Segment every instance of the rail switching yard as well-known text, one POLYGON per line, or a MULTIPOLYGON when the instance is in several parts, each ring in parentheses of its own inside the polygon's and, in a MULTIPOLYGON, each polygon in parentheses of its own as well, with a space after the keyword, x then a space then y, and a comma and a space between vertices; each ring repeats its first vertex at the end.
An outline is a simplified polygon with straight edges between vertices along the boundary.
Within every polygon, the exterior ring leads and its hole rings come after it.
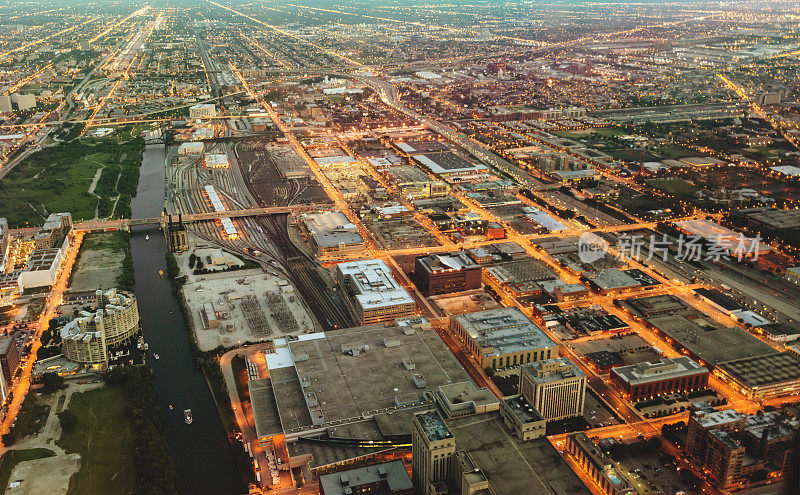
MULTIPOLYGON (((202 155, 184 159, 170 154, 171 164, 168 170, 167 212, 174 215, 215 211, 205 187, 211 185, 226 209, 243 209, 261 206, 318 205, 323 208, 329 200, 310 172, 306 176, 290 178, 279 170, 279 161, 286 161, 292 169, 301 168, 302 160, 294 152, 270 143, 246 142, 237 144, 221 143, 208 152, 227 155, 230 166, 222 168, 208 168, 203 162, 202 155)), ((322 267, 294 244, 287 231, 291 216, 286 213, 265 216, 232 219, 237 234, 229 235, 218 220, 187 224, 188 232, 209 243, 257 264, 268 273, 289 280, 300 292, 308 304, 316 320, 323 329, 346 328, 356 323, 322 267)))

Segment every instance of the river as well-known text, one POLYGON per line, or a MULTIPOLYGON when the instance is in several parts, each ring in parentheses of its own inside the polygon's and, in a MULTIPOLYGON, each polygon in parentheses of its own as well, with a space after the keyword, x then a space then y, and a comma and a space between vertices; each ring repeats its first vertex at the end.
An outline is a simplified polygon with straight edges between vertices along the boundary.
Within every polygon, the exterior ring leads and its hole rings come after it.
MULTIPOLYGON (((134 229, 131 234, 131 248, 135 278, 135 292, 138 300, 144 337, 149 344, 148 365, 154 372, 166 439, 178 470, 182 494, 244 494, 246 490, 234 461, 229 443, 207 383, 201 371, 194 366, 190 345, 178 300, 167 277, 158 275, 159 270, 166 272, 165 254, 168 249, 163 234, 155 227, 134 229), (183 410, 190 407, 193 415, 192 425, 185 424, 183 410), (160 355, 158 360, 153 359, 153 353, 160 355)), ((144 154, 136 197, 132 201, 133 218, 150 218, 160 216, 164 204, 165 154, 163 146, 147 146, 144 154)))

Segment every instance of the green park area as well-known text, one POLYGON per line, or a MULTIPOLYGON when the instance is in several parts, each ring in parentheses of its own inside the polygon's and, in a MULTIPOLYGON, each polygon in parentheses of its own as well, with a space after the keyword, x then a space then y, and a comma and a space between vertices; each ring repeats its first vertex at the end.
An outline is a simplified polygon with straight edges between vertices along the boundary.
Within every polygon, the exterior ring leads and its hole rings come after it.
POLYGON ((78 140, 44 148, 26 157, 9 172, 0 183, 0 217, 6 217, 12 227, 37 224, 53 212, 71 212, 75 220, 130 216, 130 201, 136 190, 144 143, 141 137, 127 141, 106 140, 78 140))
POLYGON ((133 424, 127 413, 126 393, 124 387, 116 386, 97 389, 72 395, 68 408, 77 418, 75 425, 68 431, 64 431, 56 444, 69 453, 78 452, 81 457, 81 465, 79 471, 70 479, 69 494, 125 494, 134 492, 134 431, 133 424))
POLYGON ((145 366, 130 366, 109 371, 105 376, 106 387, 75 394, 71 398, 66 414, 70 418, 62 418, 63 412, 58 415, 63 429, 61 437, 56 443, 68 453, 78 453, 81 457, 80 470, 71 478, 68 494, 108 495, 138 493, 156 494, 177 492, 177 475, 163 435, 160 410, 157 404, 153 377, 145 366))

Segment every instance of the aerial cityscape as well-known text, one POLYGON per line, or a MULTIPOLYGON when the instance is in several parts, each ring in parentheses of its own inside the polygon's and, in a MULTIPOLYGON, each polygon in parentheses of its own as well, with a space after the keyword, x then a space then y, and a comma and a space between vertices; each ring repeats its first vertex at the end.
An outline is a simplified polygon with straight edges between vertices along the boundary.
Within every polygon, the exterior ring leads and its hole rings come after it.
POLYGON ((0 494, 95 495, 159 494, 484 495, 800 495, 800 2, 789 0, 638 2, 581 0, 437 3, 408 0, 189 0, 138 2, 127 0, 9 0, 0 8, 0 494))

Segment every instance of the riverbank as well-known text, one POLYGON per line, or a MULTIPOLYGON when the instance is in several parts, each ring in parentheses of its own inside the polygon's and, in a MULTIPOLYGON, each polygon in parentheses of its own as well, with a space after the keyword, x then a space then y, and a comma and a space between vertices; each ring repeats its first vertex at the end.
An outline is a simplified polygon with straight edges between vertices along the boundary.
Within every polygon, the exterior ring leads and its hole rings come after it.
MULTIPOLYGON (((190 494, 240 495, 247 491, 235 462, 232 449, 205 376, 195 363, 178 296, 167 274, 167 245, 163 233, 156 228, 133 228, 130 240, 135 280, 135 291, 140 309, 143 336, 149 345, 147 365, 154 373, 156 392, 166 440, 180 478, 180 492, 190 494), (192 409, 193 421, 189 426, 184 422, 183 409, 192 409)), ((163 146, 146 146, 143 158, 137 194, 132 203, 132 215, 137 218, 159 217, 164 207, 166 154, 163 146)))

